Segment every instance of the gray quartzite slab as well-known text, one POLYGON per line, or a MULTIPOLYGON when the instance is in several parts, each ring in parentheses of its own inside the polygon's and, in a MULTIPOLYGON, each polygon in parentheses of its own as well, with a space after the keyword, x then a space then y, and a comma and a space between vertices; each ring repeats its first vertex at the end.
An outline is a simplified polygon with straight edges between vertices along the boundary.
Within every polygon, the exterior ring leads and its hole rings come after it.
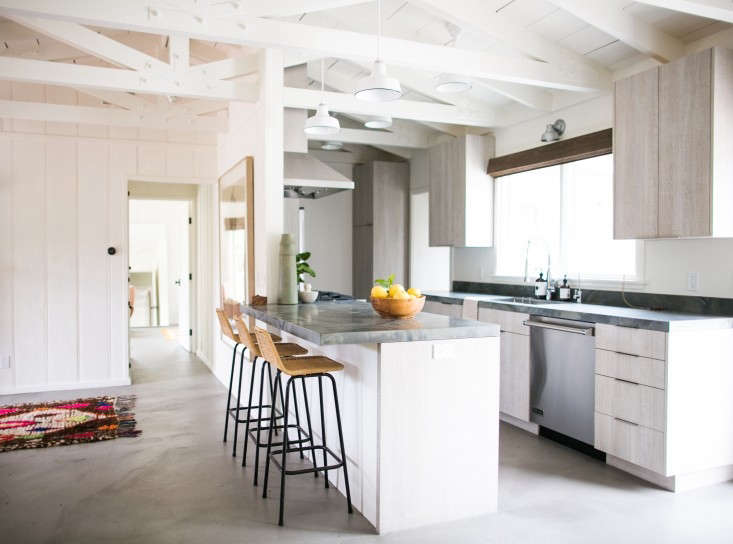
POLYGON ((729 328, 733 327, 733 317, 646 310, 642 309, 592 304, 580 304, 555 301, 537 304, 527 304, 506 301, 507 295, 476 294, 461 292, 426 292, 427 300, 456 304, 462 304, 465 298, 477 298, 479 307, 526 313, 532 315, 560 318, 667 332, 675 330, 729 328))
POLYGON ((497 325, 423 312, 408 320, 386 319, 380 317, 373 309, 370 304, 362 301, 342 301, 292 305, 241 306, 242 312, 281 330, 318 345, 380 343, 423 341, 489 337, 499 336, 499 329, 497 325))

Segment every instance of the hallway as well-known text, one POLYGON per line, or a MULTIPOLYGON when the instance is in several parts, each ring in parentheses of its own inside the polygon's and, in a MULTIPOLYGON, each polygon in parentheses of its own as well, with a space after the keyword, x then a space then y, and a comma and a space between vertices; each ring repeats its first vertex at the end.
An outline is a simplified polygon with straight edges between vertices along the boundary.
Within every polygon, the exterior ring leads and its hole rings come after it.
MULTIPOLYGON (((378 538, 362 515, 347 516, 344 498, 335 491, 322 489, 322 481, 305 476, 289 478, 286 528, 276 526, 278 499, 276 486, 271 484, 271 496, 265 501, 251 484, 251 466, 244 470, 221 439, 226 390, 199 360, 185 352, 156 329, 132 337, 134 386, 114 390, 118 394, 135 393, 138 398, 136 413, 142 435, 135 439, 120 439, 93 444, 0 453, 0 525, 3 543, 65 542, 213 543, 226 542, 265 543, 269 542, 318 543, 387 541, 403 543, 526 542, 729 542, 732 530, 733 483, 676 495, 655 489, 619 471, 549 441, 531 436, 508 425, 501 426, 500 514, 378 538)), ((0 404, 31 400, 73 398, 113 392, 109 389, 8 396, 0 398, 0 404)))

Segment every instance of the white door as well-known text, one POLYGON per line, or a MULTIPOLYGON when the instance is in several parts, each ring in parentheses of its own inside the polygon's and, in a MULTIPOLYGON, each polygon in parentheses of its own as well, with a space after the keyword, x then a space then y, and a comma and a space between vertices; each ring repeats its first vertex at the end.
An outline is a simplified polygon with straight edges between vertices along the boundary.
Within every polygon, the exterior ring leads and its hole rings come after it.
POLYGON ((192 240, 190 219, 191 215, 190 203, 185 219, 185 223, 181 228, 181 236, 180 245, 181 257, 180 261, 183 265, 177 282, 178 322, 177 340, 181 346, 188 351, 191 351, 191 312, 192 288, 191 273, 193 268, 191 261, 191 244, 192 240))

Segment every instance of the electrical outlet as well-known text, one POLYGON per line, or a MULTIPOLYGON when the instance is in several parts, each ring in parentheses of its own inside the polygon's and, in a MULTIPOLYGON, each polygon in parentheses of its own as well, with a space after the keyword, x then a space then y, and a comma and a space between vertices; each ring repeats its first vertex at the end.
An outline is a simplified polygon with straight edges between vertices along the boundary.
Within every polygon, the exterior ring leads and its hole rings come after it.
POLYGON ((699 288, 699 272, 688 272, 687 279, 687 289, 690 291, 697 291, 699 288))
POLYGON ((0 369, 7 369, 11 368, 11 365, 12 355, 5 355, 0 358, 0 369))

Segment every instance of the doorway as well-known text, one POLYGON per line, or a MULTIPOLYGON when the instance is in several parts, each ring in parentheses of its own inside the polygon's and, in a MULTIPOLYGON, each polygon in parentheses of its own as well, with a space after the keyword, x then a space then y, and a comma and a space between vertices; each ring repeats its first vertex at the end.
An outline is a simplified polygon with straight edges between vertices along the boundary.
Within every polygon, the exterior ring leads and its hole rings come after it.
POLYGON ((156 328, 169 340, 174 340, 189 352, 192 348, 192 302, 194 294, 193 277, 194 264, 193 260, 192 201, 177 199, 139 199, 131 197, 129 201, 129 258, 128 269, 130 325, 130 332, 156 328))

